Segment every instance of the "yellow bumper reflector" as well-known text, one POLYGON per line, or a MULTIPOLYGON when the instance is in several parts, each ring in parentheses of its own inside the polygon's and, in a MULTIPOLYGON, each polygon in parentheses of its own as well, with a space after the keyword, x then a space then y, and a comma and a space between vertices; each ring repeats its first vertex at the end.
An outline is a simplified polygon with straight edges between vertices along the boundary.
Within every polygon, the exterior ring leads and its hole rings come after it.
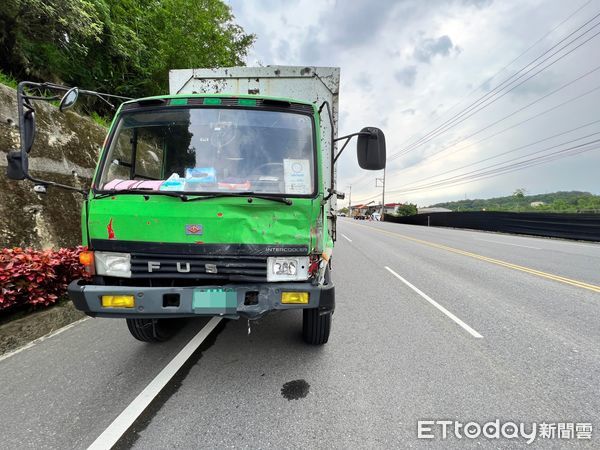
POLYGON ((309 304, 309 292, 282 292, 281 297, 281 304, 309 304))
POLYGON ((102 307, 109 308, 133 308, 135 305, 135 301, 134 296, 128 295, 120 295, 116 296, 102 296, 101 301, 102 307))

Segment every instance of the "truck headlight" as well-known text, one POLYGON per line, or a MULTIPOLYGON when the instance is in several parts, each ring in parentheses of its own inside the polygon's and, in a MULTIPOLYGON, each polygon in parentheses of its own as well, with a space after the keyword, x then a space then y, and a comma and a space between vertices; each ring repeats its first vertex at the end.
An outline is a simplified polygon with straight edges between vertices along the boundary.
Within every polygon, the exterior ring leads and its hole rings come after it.
POLYGON ((307 280, 308 276, 309 258, 307 257, 268 257, 267 262, 267 281, 290 281, 307 280))
POLYGON ((96 251, 94 253, 96 274, 110 276, 127 278, 131 278, 131 258, 130 254, 124 253, 117 253, 96 251))

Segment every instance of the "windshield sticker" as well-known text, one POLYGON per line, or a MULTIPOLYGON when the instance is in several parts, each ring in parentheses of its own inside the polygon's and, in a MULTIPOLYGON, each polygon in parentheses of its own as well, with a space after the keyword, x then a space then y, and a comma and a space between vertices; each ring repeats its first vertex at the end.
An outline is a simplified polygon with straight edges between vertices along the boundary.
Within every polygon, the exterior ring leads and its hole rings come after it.
POLYGON ((185 173, 186 182, 204 183, 208 184, 212 184, 216 183, 216 171, 214 167, 208 168, 186 168, 185 173))
POLYGON ((311 184, 310 163, 308 159, 284 159, 284 169, 285 191, 286 194, 311 194, 311 184))

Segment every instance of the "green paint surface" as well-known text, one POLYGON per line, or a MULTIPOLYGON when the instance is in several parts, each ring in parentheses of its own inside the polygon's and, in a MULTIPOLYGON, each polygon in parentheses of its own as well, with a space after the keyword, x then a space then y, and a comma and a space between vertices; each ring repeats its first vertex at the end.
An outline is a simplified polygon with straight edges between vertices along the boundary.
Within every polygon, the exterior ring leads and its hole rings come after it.
POLYGON ((111 220, 116 240, 142 241, 150 242, 212 244, 218 243, 267 244, 286 244, 305 245, 312 249, 311 234, 311 226, 319 212, 320 203, 309 199, 294 198, 292 206, 256 198, 249 204, 246 197, 208 199, 192 202, 182 202, 179 198, 150 195, 146 201, 142 195, 117 195, 91 201, 88 219, 90 239, 108 239, 107 226, 111 220), (186 235, 186 225, 202 225, 203 230, 202 235, 186 235))
POLYGON ((255 99, 245 99, 243 98, 238 100, 238 104, 242 106, 256 106, 257 103, 255 99))

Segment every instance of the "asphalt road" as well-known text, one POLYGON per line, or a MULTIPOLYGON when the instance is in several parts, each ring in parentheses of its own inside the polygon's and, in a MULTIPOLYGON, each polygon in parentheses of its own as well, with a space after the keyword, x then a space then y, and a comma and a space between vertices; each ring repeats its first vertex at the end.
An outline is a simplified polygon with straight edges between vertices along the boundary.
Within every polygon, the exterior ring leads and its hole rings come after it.
MULTIPOLYGON (((457 230, 340 220, 333 264, 337 303, 330 342, 322 347, 305 346, 300 339, 301 313, 291 312, 271 315, 252 324, 251 335, 245 320, 223 322, 117 445, 123 448, 389 448, 473 447, 494 448, 600 448, 600 245, 457 230), (444 441, 439 427, 434 428, 435 439, 417 439, 417 420, 475 421, 481 425, 498 419, 501 424, 508 422, 543 423, 592 423, 592 440, 539 437, 529 446, 523 438, 457 438, 451 431, 444 441)), ((132 340, 123 320, 89 319, 0 362, 0 441, 2 448, 87 448, 208 321, 191 320, 174 340, 162 345, 148 345, 132 340)))

